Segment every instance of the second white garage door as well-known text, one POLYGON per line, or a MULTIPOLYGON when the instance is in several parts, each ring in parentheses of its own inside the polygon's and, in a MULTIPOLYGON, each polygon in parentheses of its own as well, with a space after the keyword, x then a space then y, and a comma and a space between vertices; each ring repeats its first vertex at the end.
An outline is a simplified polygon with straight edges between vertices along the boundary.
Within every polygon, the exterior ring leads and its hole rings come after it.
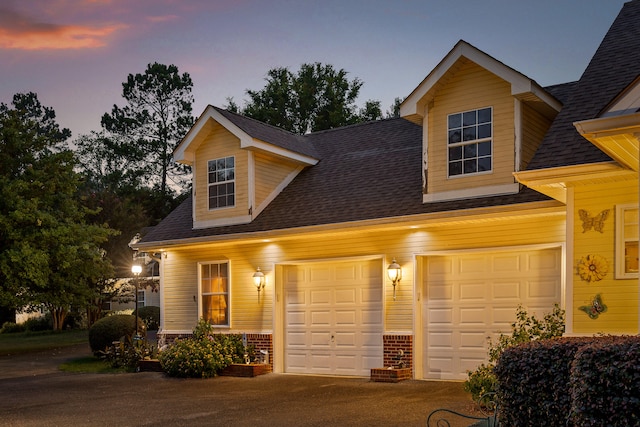
POLYGON ((382 334, 383 330, 382 265, 380 260, 315 263, 286 266, 284 270, 285 344, 285 372, 307 374, 369 376, 371 368, 382 366, 383 357, 382 334))
POLYGON ((487 360, 487 337, 496 338, 500 333, 509 333, 511 323, 515 321, 515 310, 520 303, 532 314, 539 318, 552 311, 554 303, 560 303, 561 293, 562 260, 560 247, 534 250, 513 250, 506 252, 488 252, 425 257, 423 263, 425 274, 423 308, 423 370, 425 378, 465 380, 468 372, 487 360))

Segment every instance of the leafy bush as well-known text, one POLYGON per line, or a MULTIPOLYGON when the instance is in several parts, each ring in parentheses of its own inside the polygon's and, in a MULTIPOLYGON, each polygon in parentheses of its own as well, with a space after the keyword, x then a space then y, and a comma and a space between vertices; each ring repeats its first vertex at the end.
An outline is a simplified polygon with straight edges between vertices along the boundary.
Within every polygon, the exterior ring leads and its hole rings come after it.
MULTIPOLYGON (((112 315, 114 316, 105 317, 95 322, 89 330, 89 343, 94 355, 100 355, 109 347, 113 345, 113 342, 118 341, 124 336, 132 336, 135 331, 135 316, 131 315, 112 315)), ((144 334, 144 324, 142 320, 138 318, 138 332, 144 334)))
POLYGON ((593 344, 581 347, 576 354, 572 365, 571 386, 572 399, 571 412, 574 425, 579 426, 640 426, 640 336, 632 337, 598 337, 593 344))
POLYGON ((569 386, 572 362, 579 349, 591 342, 592 338, 583 337, 581 338, 560 338, 534 341, 507 348, 500 357, 494 370, 498 383, 497 397, 500 407, 500 420, 504 425, 517 426, 538 426, 543 419, 546 425, 566 426, 571 407, 571 394, 569 386))
POLYGON ((511 335, 501 334, 495 344, 489 337, 488 364, 482 364, 474 371, 468 372, 468 378, 463 385, 464 390, 472 395, 472 398, 483 406, 487 403, 486 398, 487 393, 496 393, 497 380, 494 371, 495 364, 506 349, 519 344, 539 340, 560 337, 564 334, 565 313, 556 303, 552 312, 545 315, 541 321, 533 315, 529 316, 526 310, 520 305, 516 310, 516 321, 511 324, 511 335))
POLYGON ((17 324, 13 322, 5 322, 0 330, 0 333, 15 333, 24 332, 25 330, 24 324, 17 324))
POLYGON ((139 360, 150 359, 157 357, 157 346, 148 343, 146 340, 134 340, 131 336, 127 335, 118 342, 108 347, 104 354, 105 359, 109 362, 112 368, 123 368, 131 372, 137 369, 139 360))
POLYGON ((53 330, 53 324, 51 314, 48 314, 43 316, 37 317, 33 317, 26 320, 23 324, 26 331, 30 331, 34 332, 38 331, 53 330))
POLYGON ((138 315, 145 323, 147 330, 158 330, 160 323, 160 307, 156 306, 146 306, 138 308, 138 315))
POLYGON ((168 375, 178 377, 208 378, 215 376, 223 369, 232 363, 241 363, 244 356, 244 349, 240 335, 216 334, 214 328, 205 321, 201 319, 193 332, 193 337, 177 340, 158 355, 162 368, 168 375))

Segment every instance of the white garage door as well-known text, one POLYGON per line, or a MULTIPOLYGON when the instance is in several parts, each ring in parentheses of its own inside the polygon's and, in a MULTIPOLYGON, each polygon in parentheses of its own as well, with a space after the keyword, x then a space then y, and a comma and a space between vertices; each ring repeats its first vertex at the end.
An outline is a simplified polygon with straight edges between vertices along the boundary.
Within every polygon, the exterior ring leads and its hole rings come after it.
POLYGON ((320 263, 289 266, 284 269, 285 319, 285 371, 291 373, 361 376, 369 376, 371 368, 382 366, 383 358, 382 335, 383 328, 382 265, 378 259, 369 261, 320 263))
POLYGON ((554 303, 560 303, 561 291, 561 248, 537 250, 515 250, 507 252, 475 253, 446 256, 429 256, 424 259, 425 280, 423 284, 423 300, 424 362, 423 371, 426 379, 466 379, 468 371, 487 361, 488 335, 494 340, 502 333, 510 333, 518 304, 522 304, 528 311, 540 318, 553 309, 554 303))

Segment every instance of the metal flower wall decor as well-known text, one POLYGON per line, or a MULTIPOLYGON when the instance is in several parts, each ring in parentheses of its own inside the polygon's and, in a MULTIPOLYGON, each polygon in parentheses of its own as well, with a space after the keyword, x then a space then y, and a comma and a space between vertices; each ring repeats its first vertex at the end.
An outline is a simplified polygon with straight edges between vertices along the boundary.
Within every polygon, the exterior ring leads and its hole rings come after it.
POLYGON ((579 262, 577 268, 577 272, 581 279, 589 283, 602 280, 607 275, 609 268, 607 260, 603 257, 599 255, 589 254, 582 258, 579 262))

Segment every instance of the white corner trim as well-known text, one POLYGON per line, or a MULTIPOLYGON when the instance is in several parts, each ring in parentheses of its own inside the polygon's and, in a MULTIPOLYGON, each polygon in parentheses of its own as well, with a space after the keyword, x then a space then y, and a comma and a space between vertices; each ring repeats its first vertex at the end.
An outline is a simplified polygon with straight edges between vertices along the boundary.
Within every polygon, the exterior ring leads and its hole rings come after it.
POLYGON ((518 193, 520 186, 517 182, 511 184, 507 184, 466 189, 441 192, 428 194, 423 194, 423 203, 437 202, 442 201, 467 199, 472 198, 488 197, 500 195, 514 194, 518 193))
POLYGON ((253 218, 257 217, 261 211, 262 212, 295 178, 305 167, 298 167, 283 179, 280 183, 254 210, 253 214, 253 218))
POLYGON ((199 229, 215 227, 223 226, 236 225, 243 224, 251 222, 251 215, 245 215, 243 216, 231 217, 227 217, 219 219, 208 220, 194 221, 193 228, 195 229, 199 229))

